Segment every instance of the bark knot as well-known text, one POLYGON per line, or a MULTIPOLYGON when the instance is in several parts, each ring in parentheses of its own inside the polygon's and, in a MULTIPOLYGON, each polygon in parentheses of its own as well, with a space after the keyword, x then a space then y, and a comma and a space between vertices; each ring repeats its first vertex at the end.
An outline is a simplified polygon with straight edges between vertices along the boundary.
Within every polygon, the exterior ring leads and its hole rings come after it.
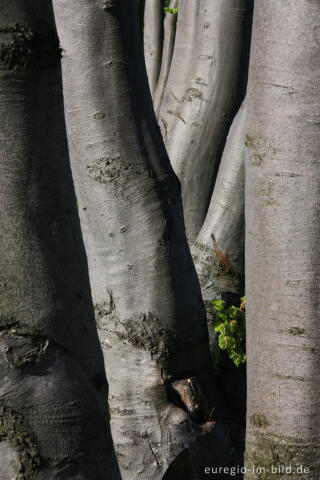
MULTIPOLYGON (((211 420, 212 410, 210 413, 207 401, 204 395, 200 385, 196 377, 190 377, 190 378, 173 381, 171 385, 174 392, 178 395, 179 399, 183 406, 189 414, 197 423, 202 424, 206 423, 211 420)), ((212 421, 212 428, 214 423, 212 421)))
POLYGON ((49 340, 47 337, 39 335, 30 335, 26 334, 24 335, 16 333, 14 328, 13 331, 6 332, 2 332, 0 336, 0 345, 4 350, 6 359, 9 365, 16 367, 21 367, 25 365, 39 361, 45 353, 49 344, 49 340))

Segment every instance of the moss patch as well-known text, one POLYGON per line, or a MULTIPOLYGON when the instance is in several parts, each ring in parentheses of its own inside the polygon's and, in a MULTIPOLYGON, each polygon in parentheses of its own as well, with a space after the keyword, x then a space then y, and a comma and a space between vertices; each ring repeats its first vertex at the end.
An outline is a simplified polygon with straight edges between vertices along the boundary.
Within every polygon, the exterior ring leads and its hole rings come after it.
POLYGON ((276 478, 281 479, 285 478, 283 473, 271 473, 271 466, 277 467, 279 466, 292 467, 292 473, 289 478, 294 479, 299 479, 303 478, 297 469, 301 465, 310 469, 310 473, 305 477, 312 479, 319 478, 320 462, 319 464, 320 447, 306 443, 303 439, 267 434, 262 431, 255 430, 252 437, 247 442, 246 447, 247 451, 246 456, 246 462, 249 468, 253 465, 260 468, 260 472, 258 476, 252 473, 247 474, 247 478, 258 478, 261 480, 268 480, 272 478, 276 478))
POLYGON ((250 419, 249 420, 251 424, 252 425, 256 427, 263 428, 265 428, 270 425, 267 419, 264 415, 254 414, 250 417, 250 419))

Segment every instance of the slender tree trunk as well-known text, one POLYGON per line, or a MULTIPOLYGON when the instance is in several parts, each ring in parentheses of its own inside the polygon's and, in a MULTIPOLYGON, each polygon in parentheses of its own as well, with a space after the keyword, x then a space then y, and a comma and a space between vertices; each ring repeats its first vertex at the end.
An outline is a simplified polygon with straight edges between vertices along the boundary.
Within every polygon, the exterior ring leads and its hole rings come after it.
POLYGON ((160 113, 160 122, 169 156, 174 169, 181 182, 187 237, 192 243, 196 238, 204 221, 211 197, 215 179, 227 134, 234 116, 242 101, 246 87, 251 15, 250 0, 203 0, 199 1, 181 0, 179 4, 179 19, 172 65, 160 113))
MULTIPOLYGON (((229 305, 240 305, 240 298, 244 293, 244 199, 245 195, 244 174, 245 140, 246 116, 245 104, 243 104, 234 120, 229 132, 210 205, 204 224, 191 250, 199 278, 203 298, 206 306, 210 349, 217 348, 217 339, 212 327, 212 300, 222 298, 229 305)), ((222 355, 217 373, 217 381, 227 404, 241 423, 245 426, 246 408, 246 383, 245 366, 236 367, 227 356, 222 355)))
POLYGON ((196 39, 197 24, 200 5, 198 0, 189 0, 188 4, 184 1, 179 1, 179 26, 176 30, 174 50, 173 56, 166 88, 160 108, 159 123, 165 143, 168 143, 168 135, 175 118, 173 114, 168 113, 168 109, 173 112, 177 107, 178 99, 183 96, 188 87, 188 80, 192 75, 191 69, 196 60, 196 50, 194 46, 196 39))
POLYGON ((245 134, 246 122, 246 114, 244 103, 234 120, 228 135, 212 197, 206 218, 198 237, 191 250, 199 278, 204 301, 209 303, 216 298, 239 297, 244 294, 244 173, 245 134))
POLYGON ((162 52, 163 44, 163 19, 164 15, 163 4, 163 0, 146 0, 144 11, 144 53, 149 85, 152 97, 154 96, 158 81, 161 67, 162 52))
POLYGON ((173 53, 175 42, 177 20, 178 14, 172 12, 178 8, 178 0, 171 0, 169 4, 170 12, 167 12, 165 17, 164 24, 164 36, 162 58, 161 64, 161 68, 158 81, 157 86, 154 97, 154 108, 157 118, 159 115, 160 109, 170 70, 173 53))
MULTIPOLYGON (((257 1, 255 9, 252 55, 248 93, 248 122, 246 136, 246 268, 248 389, 246 455, 248 468, 253 464, 266 469, 258 478, 285 478, 270 474, 271 465, 292 467, 291 479, 309 478, 315 480, 319 478, 320 451, 319 378, 320 352, 319 322, 320 196, 319 160, 320 156, 319 100, 320 84, 320 2, 308 0, 289 0, 285 2, 274 0, 257 1), (298 465, 311 469, 311 473, 297 472, 298 465)), ((255 474, 248 472, 246 478, 256 478, 255 474)))
POLYGON ((102 355, 95 324, 84 249, 82 242, 68 156, 61 85, 59 41, 55 31, 51 1, 2 0, 0 7, 0 133, 1 144, 0 165, 0 401, 0 480, 23 479, 119 479, 107 423, 106 406, 107 388, 102 355))
POLYGON ((100 338, 108 367, 112 433, 124 479, 161 479, 167 468, 166 479, 192 478, 201 478, 208 462, 228 464, 232 452, 228 431, 218 422, 214 427, 210 414, 216 402, 212 384, 205 314, 195 271, 185 237, 179 183, 171 168, 154 114, 136 25, 136 4, 130 1, 107 2, 101 7, 100 1, 54 0, 55 13, 64 52, 63 69, 69 143, 84 238, 88 259, 90 276, 100 338))

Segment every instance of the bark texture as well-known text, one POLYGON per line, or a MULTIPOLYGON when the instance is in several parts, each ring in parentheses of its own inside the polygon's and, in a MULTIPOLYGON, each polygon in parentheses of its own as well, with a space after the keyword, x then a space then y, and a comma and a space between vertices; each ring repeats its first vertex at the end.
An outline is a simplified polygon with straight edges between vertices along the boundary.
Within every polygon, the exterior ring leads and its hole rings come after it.
POLYGON ((157 117, 158 117, 163 98, 164 93, 169 75, 175 42, 177 19, 178 13, 173 13, 178 7, 178 0, 170 0, 169 7, 170 11, 166 13, 164 24, 164 35, 162 55, 161 68, 159 78, 154 96, 154 109, 157 117))
POLYGON ((242 101, 246 86, 252 2, 247 0, 180 0, 179 5, 179 15, 174 52, 169 77, 160 112, 159 121, 172 165, 181 182, 187 237, 192 242, 196 239, 206 215, 226 137, 234 116, 242 101))
MULTIPOLYGON (((292 466, 291 479, 309 478, 315 480, 319 478, 319 447, 320 443, 319 384, 320 349, 319 332, 320 185, 319 177, 320 139, 320 2, 310 0, 289 0, 281 3, 276 0, 256 1, 248 95, 248 122, 246 136, 246 272, 248 385, 246 455, 248 469, 254 464, 265 469, 258 478, 284 478, 283 474, 273 475, 270 470, 272 465, 292 466), (312 471, 308 474, 295 470, 300 464, 312 471)), ((256 478, 252 471, 246 475, 247 479, 256 478)))
POLYGON ((53 19, 51 1, 3 0, 0 5, 0 137, 1 144, 0 165, 0 367, 0 476, 2 480, 61 479, 92 479, 118 478, 110 435, 107 428, 107 387, 102 354, 97 335, 89 284, 86 260, 82 242, 69 162, 64 119, 60 65, 61 53, 53 19))
POLYGON ((163 19, 164 15, 163 4, 163 0, 146 0, 144 11, 144 54, 150 90, 152 97, 154 96, 158 81, 161 68, 163 41, 163 19))
POLYGON ((136 4, 128 0, 103 5, 98 1, 54 0, 55 12, 64 54, 63 63, 64 85, 69 143, 84 240, 88 257, 90 277, 100 338, 107 364, 107 372, 110 385, 110 402, 112 431, 123 480, 154 479, 202 478, 204 465, 209 462, 228 464, 232 453, 228 429, 211 422, 210 411, 216 403, 212 385, 205 314, 195 271, 185 237, 179 183, 171 168, 154 114, 136 25, 136 4))
POLYGON ((212 197, 205 221, 195 243, 191 249, 198 275, 204 301, 209 302, 217 298, 223 298, 229 295, 239 297, 244 294, 244 198, 245 194, 244 177, 244 163, 246 118, 245 105, 243 104, 233 122, 228 135, 212 197))

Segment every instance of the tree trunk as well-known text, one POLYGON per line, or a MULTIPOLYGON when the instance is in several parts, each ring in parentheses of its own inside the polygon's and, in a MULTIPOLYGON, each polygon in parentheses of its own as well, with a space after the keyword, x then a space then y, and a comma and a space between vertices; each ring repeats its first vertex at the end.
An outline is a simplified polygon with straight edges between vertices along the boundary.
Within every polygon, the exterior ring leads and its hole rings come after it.
POLYGON ((166 13, 164 24, 164 36, 162 56, 161 64, 161 68, 158 81, 156 90, 154 96, 154 108, 157 118, 159 115, 160 109, 170 70, 174 47, 175 41, 176 30, 177 20, 177 13, 173 13, 178 7, 178 0, 170 0, 169 7, 170 11, 166 13))
POLYGON ((164 15, 163 4, 163 0, 148 0, 145 2, 144 17, 144 53, 149 85, 152 97, 154 96, 158 81, 161 67, 162 52, 163 44, 163 19, 164 15))
POLYGON ((244 294, 244 168, 244 159, 246 118, 245 105, 243 104, 232 124, 223 154, 214 190, 206 218, 198 237, 191 250, 199 278, 204 301, 210 303, 215 299, 235 296, 239 298, 244 294))
POLYGON ((251 16, 250 0, 203 0, 199 1, 181 0, 179 4, 179 19, 177 29, 175 49, 168 81, 160 112, 160 123, 171 163, 181 182, 187 237, 191 243, 195 240, 203 224, 207 211, 228 130, 244 96, 246 86, 251 16))
MULTIPOLYGON (((246 116, 245 104, 243 104, 234 120, 230 129, 220 166, 216 183, 205 222, 191 250, 199 278, 203 299, 206 306, 210 349, 217 348, 217 338, 212 326, 213 307, 211 302, 215 299, 222 298, 228 306, 233 305, 240 306, 240 297, 244 295, 244 200, 245 196, 244 175, 245 138, 246 116)), ((246 411, 246 378, 244 365, 237 368, 227 356, 222 354, 217 371, 217 381, 227 404, 241 424, 245 425, 246 411)))
POLYGON ((0 187, 0 290, 0 480, 23 479, 90 479, 119 478, 107 422, 106 402, 107 388, 102 354, 95 325, 84 249, 82 242, 68 156, 64 119, 60 65, 61 54, 54 24, 51 1, 2 0, 0 7, 0 132, 1 138, 0 187))
POLYGON ((205 315, 195 271, 185 237, 179 183, 171 168, 154 115, 136 24, 137 15, 135 3, 128 0, 101 3, 97 0, 89 3, 84 0, 54 0, 55 12, 64 54, 63 69, 69 143, 84 239, 88 258, 90 277, 100 338, 108 367, 112 432, 123 479, 162 479, 165 471, 165 479, 193 478, 201 478, 208 462, 228 464, 232 452, 228 431, 218 421, 214 427, 210 414, 217 401, 212 382, 205 315))
MULTIPOLYGON (((255 9, 251 65, 248 92, 248 121, 246 135, 246 269, 248 388, 246 455, 248 468, 255 465, 265 469, 258 478, 284 478, 283 474, 273 475, 270 468, 281 465, 292 468, 291 479, 305 478, 318 479, 320 460, 319 370, 320 358, 319 316, 319 261, 320 257, 319 190, 320 127, 319 118, 320 65, 320 2, 312 0, 289 0, 285 2, 274 0, 258 1, 255 9), (312 471, 308 474, 295 470, 300 465, 312 471)), ((256 474, 251 471, 245 478, 256 478, 256 474)))

